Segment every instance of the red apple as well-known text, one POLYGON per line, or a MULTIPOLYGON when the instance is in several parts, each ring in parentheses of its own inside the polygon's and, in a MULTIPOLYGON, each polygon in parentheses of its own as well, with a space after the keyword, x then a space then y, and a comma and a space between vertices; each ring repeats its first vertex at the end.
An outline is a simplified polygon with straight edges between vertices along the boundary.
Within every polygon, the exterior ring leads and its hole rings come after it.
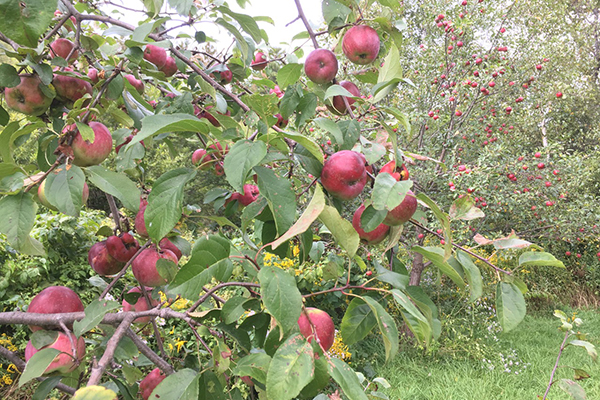
POLYGON ((6 88, 4 92, 6 104, 11 109, 27 115, 38 116, 46 112, 52 102, 52 97, 48 97, 41 89, 42 82, 37 75, 20 75, 20 84, 12 88, 6 88))
POLYGON ((155 46, 157 45, 147 44, 143 54, 143 58, 148 61, 155 65, 159 70, 165 66, 167 58, 167 54, 165 49, 161 47, 155 46))
MULTIPOLYGON (((409 172, 404 163, 399 167, 396 168, 396 164, 395 161, 390 161, 382 167, 379 173, 388 173, 392 175, 397 181, 408 180, 409 178, 409 172)), ((460 171, 460 166, 459 169, 460 171)))
POLYGON ((136 79, 134 75, 128 74, 127 74, 123 77, 138 91, 139 95, 144 93, 144 85, 143 81, 136 79))
POLYGON ((317 338, 324 351, 328 351, 333 344, 335 336, 335 326, 329 314, 322 310, 315 308, 307 307, 305 312, 301 314, 298 320, 298 323, 301 334, 309 340, 309 343, 315 337, 317 338))
POLYGON ((323 167, 321 175, 321 182, 324 188, 333 196, 341 200, 350 200, 355 198, 362 192, 367 180, 366 166, 365 168, 366 161, 363 155, 359 153, 347 150, 343 150, 335 153, 328 157, 323 167))
POLYGON ((136 233, 144 237, 148 237, 148 235, 145 223, 144 216, 145 211, 148 203, 146 199, 140 198, 140 204, 138 213, 136 214, 134 226, 136 233))
POLYGON ((268 64, 264 53, 260 52, 256 52, 254 59, 251 62, 251 68, 257 71, 259 71, 265 69, 268 64))
POLYGON ((176 62, 174 58, 170 56, 168 56, 165 63, 163 67, 158 70, 162 71, 167 77, 170 77, 174 75, 178 70, 178 68, 176 62))
POLYGON ((239 196, 238 199, 237 199, 242 206, 247 206, 253 202, 258 198, 259 192, 258 186, 250 184, 247 184, 243 186, 244 194, 239 196))
POLYGON ((182 258, 182 253, 180 249, 167 238, 166 237, 162 239, 161 239, 159 243, 159 248, 164 249, 166 249, 172 251, 176 256, 178 260, 182 258))
POLYGON ((90 67, 87 74, 88 78, 95 84, 99 82, 99 74, 97 69, 95 68, 90 67))
POLYGON ((380 40, 376 30, 366 25, 359 25, 351 28, 347 31, 342 40, 342 49, 347 58, 353 63, 363 65, 369 64, 374 61, 378 55, 380 48, 380 40))
POLYGON ((104 161, 108 157, 112 150, 112 138, 111 134, 105 125, 95 121, 88 123, 94 133, 94 141, 90 142, 82 138, 81 134, 75 125, 69 125, 62 131, 75 131, 76 134, 71 146, 73 151, 73 164, 83 167, 97 165, 104 161))
POLYGON ((152 392, 160 382, 161 382, 167 377, 158 369, 160 368, 155 368, 140 382, 139 387, 140 393, 143 399, 144 400, 148 400, 152 392))
POLYGON ((139 249, 139 242, 130 234, 125 232, 117 236, 111 236, 106 239, 106 245, 109 255, 118 261, 123 263, 127 263, 135 254, 139 249))
POLYGON ((373 230, 368 232, 363 229, 361 225, 361 218, 362 214, 366 208, 363 203, 354 213, 352 221, 352 225, 359 235, 360 238, 369 244, 375 244, 379 243, 384 240, 387 235, 389 230, 389 226, 382 223, 373 230))
MULTIPOLYGON (((330 111, 336 114, 341 115, 345 114, 347 110, 344 100, 344 96, 339 95, 333 97, 332 102, 332 107, 328 103, 327 107, 330 111)), ((354 97, 360 97, 360 92, 358 88, 354 83, 347 81, 343 81, 339 84, 350 92, 354 97)), ((353 109, 352 104, 354 104, 356 100, 351 97, 346 97, 349 106, 353 109)))
POLYGON ((210 162, 214 159, 212 155, 207 153, 208 152, 204 149, 197 149, 192 155, 192 161, 193 165, 199 165, 199 168, 203 170, 209 169, 212 163, 210 162))
POLYGON ((106 241, 102 241, 94 244, 90 249, 88 253, 88 263, 96 273, 102 276, 113 276, 122 271, 126 263, 118 260, 111 256, 108 250, 106 241))
MULTIPOLYGON (((55 74, 52 83, 56 91, 57 98, 62 101, 69 103, 71 103, 81 98, 86 94, 92 94, 92 87, 90 83, 82 79, 76 77, 57 74, 55 74)), ((71 72, 78 76, 82 76, 79 73, 75 72, 70 68, 65 68, 64 71, 71 72)))
POLYGON ((333 81, 338 71, 338 62, 334 53, 327 49, 315 49, 307 56, 304 66, 305 73, 310 80, 318 84, 325 84, 333 81))
MULTIPOLYGON (((64 38, 58 38, 49 45, 50 49, 51 49, 50 53, 50 57, 53 58, 57 56, 62 58, 66 60, 69 55, 74 47, 74 43, 69 40, 64 38)), ((67 61, 70 63, 74 62, 78 57, 78 52, 76 49, 71 55, 67 61)))
POLYGON ((401 225, 410 220, 416 211, 417 207, 417 201, 415 196, 413 192, 409 190, 403 201, 396 207, 393 210, 389 211, 383 222, 387 225, 394 226, 401 225))
POLYGON ((289 121, 288 119, 284 119, 281 114, 279 114, 279 113, 274 116, 277 118, 277 122, 274 124, 281 129, 285 128, 288 125, 289 121))
POLYGON ((144 286, 155 287, 164 285, 169 282, 158 274, 156 265, 157 261, 162 258, 169 260, 177 264, 178 262, 177 256, 171 251, 166 249, 158 250, 155 248, 147 248, 140 253, 134 260, 132 263, 132 272, 140 284, 144 286))
MULTIPOLYGON (((78 295, 70 288, 62 286, 50 286, 39 292, 31 301, 27 309, 28 313, 55 314, 60 313, 80 312, 84 311, 84 306, 78 295)), ((40 330, 45 329, 39 326, 30 326, 29 327, 33 332, 40 330)))
POLYGON ((229 69, 227 66, 223 65, 219 68, 225 70, 220 70, 212 72, 211 75, 216 81, 223 85, 231 83, 231 82, 233 78, 233 74, 229 69))
MULTIPOLYGON (((151 304, 149 304, 142 292, 140 287, 134 287, 127 292, 130 293, 140 293, 140 296, 134 304, 131 304, 124 299, 122 303, 123 311, 127 312, 131 311, 136 312, 140 312, 149 310, 155 307, 161 303, 150 296, 151 288, 146 288, 151 304)), ((150 322, 153 317, 148 316, 146 317, 139 317, 132 322, 143 324, 150 322)))
POLYGON ((71 339, 63 332, 58 332, 56 340, 52 343, 39 349, 35 348, 30 340, 27 344, 25 351, 25 360, 28 361, 36 353, 40 350, 48 348, 52 348, 60 351, 61 353, 57 355, 49 366, 45 369, 44 374, 49 374, 53 372, 57 372, 61 374, 67 374, 73 371, 78 366, 80 361, 84 358, 86 351, 85 342, 83 337, 76 338, 76 336, 70 333, 71 339), (71 340, 76 344, 75 349, 76 353, 74 355, 71 344, 71 340))

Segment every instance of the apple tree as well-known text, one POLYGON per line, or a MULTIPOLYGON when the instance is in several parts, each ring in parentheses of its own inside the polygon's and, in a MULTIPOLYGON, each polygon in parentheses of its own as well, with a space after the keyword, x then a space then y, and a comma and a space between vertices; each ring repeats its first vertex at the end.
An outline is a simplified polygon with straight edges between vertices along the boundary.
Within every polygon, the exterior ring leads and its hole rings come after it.
MULTIPOLYGON (((365 399, 377 395, 364 388, 350 365, 328 353, 337 328, 346 345, 359 342, 373 331, 381 333, 387 361, 399 351, 398 326, 385 307, 390 301, 399 307, 404 322, 420 343, 428 344, 440 335, 441 325, 435 304, 410 277, 398 253, 412 227, 440 238, 440 246, 411 245, 411 252, 425 258, 453 285, 469 290, 471 302, 483 294, 482 267, 495 276, 498 317, 506 332, 516 327, 525 315, 524 282, 454 240, 451 225, 485 216, 468 195, 441 209, 428 193, 439 195, 410 170, 411 159, 443 165, 447 151, 419 145, 418 152, 406 152, 413 138, 423 138, 427 125, 411 123, 414 112, 402 98, 423 85, 411 78, 401 60, 409 50, 404 41, 410 29, 400 2, 380 0, 363 7, 359 1, 322 1, 322 11, 326 26, 315 28, 308 22, 300 0, 295 0, 298 21, 306 28, 287 49, 273 47, 261 25, 272 22, 270 17, 252 17, 219 1, 154 0, 114 8, 134 18, 117 18, 99 2, 25 0, 0 3, 0 41, 9 60, 0 66, 0 82, 4 93, 0 116, 1 232, 14 250, 34 257, 47 251, 30 233, 37 213, 47 209, 78 217, 90 191, 104 192, 114 223, 88 251, 88 262, 103 284, 98 298, 85 305, 71 289, 52 285, 36 295, 26 311, 0 312, 0 324, 25 324, 33 330, 24 357, 0 346, 0 354, 22 369, 20 383, 41 379, 35 395, 42 399, 51 389, 97 398, 165 398, 264 398, 273 399, 314 398, 324 390, 342 392, 348 399, 365 399), (317 243, 342 262, 321 291, 300 290, 294 270, 265 262, 270 255, 297 257, 300 263, 316 264, 324 251, 310 252, 317 243), (192 335, 197 350, 184 359, 169 357, 164 348, 165 333, 156 318, 171 321, 192 335), (192 143, 187 163, 154 176, 148 154, 169 157, 154 150, 163 147, 174 153, 192 143), (221 186, 204 193, 204 203, 213 205, 215 216, 187 203, 186 193, 203 190, 207 173, 222 177, 221 186), (211 43, 209 24, 225 31, 232 45, 219 53, 211 43), (329 295, 348 300, 345 308, 324 310, 306 306, 329 295), (26 145, 34 162, 22 163, 14 154, 26 145), (366 268, 375 271, 364 280, 366 268), (186 309, 173 308, 182 300, 186 309)), ((468 107, 453 103, 450 125, 466 120, 484 92, 475 84, 463 85, 457 95, 468 107)), ((525 250, 514 269, 531 265, 563 265, 549 253, 525 250)), ((487 241, 497 248, 527 247, 530 243, 514 238, 487 241)), ((445 16, 436 16, 435 27, 451 41, 452 28, 445 16)), ((494 70, 507 71, 504 60, 493 58, 494 70)), ((440 144, 449 141, 453 128, 438 134, 440 144)), ((484 61, 475 56, 469 74, 484 61)), ((435 97, 446 89, 437 82, 435 97)), ((441 69, 454 73, 448 63, 441 69)))

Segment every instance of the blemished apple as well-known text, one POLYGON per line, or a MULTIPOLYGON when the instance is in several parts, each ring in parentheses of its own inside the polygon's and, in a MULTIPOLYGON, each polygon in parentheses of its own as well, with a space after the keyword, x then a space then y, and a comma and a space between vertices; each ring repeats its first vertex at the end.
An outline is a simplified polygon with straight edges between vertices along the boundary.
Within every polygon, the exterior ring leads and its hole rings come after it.
POLYGON ((251 68, 257 71, 258 71, 262 70, 266 68, 268 64, 267 61, 265 54, 261 52, 257 52, 254 58, 251 62, 251 68))
POLYGON ((257 185, 247 184, 243 186, 244 193, 242 194, 237 192, 233 193, 231 197, 224 203, 227 204, 232 201, 237 200, 241 206, 247 206, 253 202, 257 199, 260 193, 257 185))
POLYGON ((396 207, 388 212, 383 222, 385 224, 390 226, 394 226, 401 225, 410 220, 416 211, 418 203, 416 198, 413 192, 409 190, 406 195, 402 202, 396 207))
POLYGON ((346 32, 342 40, 342 49, 346 57, 355 64, 364 65, 372 63, 377 57, 380 49, 380 41, 379 36, 376 30, 366 25, 359 25, 351 28, 346 32))
POLYGON ((109 255, 118 261, 123 263, 127 263, 135 254, 140 248, 138 241, 128 232, 124 232, 117 236, 114 235, 107 238, 106 241, 106 245, 109 255))
POLYGON ((322 49, 316 49, 311 52, 306 59, 304 66, 304 70, 307 77, 312 81, 318 84, 325 84, 333 81, 338 71, 338 62, 334 53, 330 50, 320 48, 322 49))
MULTIPOLYGON (((27 313, 55 314, 60 313, 80 312, 84 311, 84 306, 78 295, 70 288, 63 286, 49 286, 38 293, 31 301, 27 309, 27 313)), ((43 327, 30 325, 29 327, 33 332, 44 329, 43 327)), ((72 325, 70 325, 70 330, 72 325)))
POLYGON ((139 387, 140 393, 143 399, 144 400, 148 400, 152 392, 166 377, 160 370, 159 368, 155 368, 140 382, 139 387))
MULTIPOLYGON (((353 98, 339 95, 333 97, 332 102, 332 107, 327 103, 327 108, 332 112, 336 114, 341 115, 346 114, 347 110, 346 105, 344 101, 344 97, 346 98, 349 106, 354 110, 353 104, 357 101, 353 98)), ((360 92, 357 86, 353 83, 349 81, 343 81, 338 83, 356 97, 360 97, 360 92)))
POLYGON ((111 134, 106 126, 98 122, 93 121, 88 124, 94 133, 94 139, 93 143, 83 139, 81 134, 75 125, 69 125, 62 131, 77 131, 71 146, 73 151, 73 164, 82 167, 97 165, 104 161, 110 154, 112 150, 112 146, 113 142, 111 134))
POLYGON ((167 54, 165 49, 156 45, 148 44, 145 49, 143 54, 143 58, 153 64, 159 69, 164 68, 167 58, 167 54))
POLYGON ((144 82, 138 79, 134 76, 130 74, 125 74, 124 77, 136 90, 139 94, 143 94, 144 92, 144 82))
MULTIPOLYGON (((48 96, 39 86, 43 84, 37 75, 20 75, 20 84, 12 88, 5 88, 4 94, 6 105, 11 109, 27 115, 38 116, 46 112, 52 102, 53 98, 48 96)), ((48 92, 52 93, 54 90, 49 87, 48 92)))
POLYGON ((43 374, 49 374, 55 372, 63 374, 67 374, 75 370, 79 363, 84 358, 86 351, 85 341, 84 341, 83 337, 76 338, 75 334, 70 334, 71 339, 63 332, 58 332, 56 340, 52 343, 39 349, 35 348, 31 341, 28 342, 25 349, 25 360, 29 361, 34 354, 43 349, 52 348, 61 352, 54 359, 46 369, 43 374), (76 344, 75 349, 76 353, 74 355, 70 339, 76 344))
POLYGON ((174 75, 178 70, 178 68, 176 62, 174 58, 170 56, 168 56, 165 63, 163 67, 158 70, 162 71, 165 75, 165 76, 170 77, 174 75))
MULTIPOLYGON (((56 91, 56 96, 58 100, 68 103, 72 103, 81 98, 87 94, 91 95, 93 91, 91 84, 85 80, 80 78, 66 75, 54 74, 52 83, 56 91)), ((65 68, 64 71, 74 73, 77 77, 82 75, 74 71, 70 68, 65 68)))
POLYGON ((387 235, 389 231, 389 226, 383 223, 376 227, 374 230, 367 232, 362 228, 361 223, 361 217, 363 213, 366 208, 364 204, 362 204, 354 213, 352 221, 352 225, 359 235, 360 238, 366 242, 371 245, 379 243, 384 240, 387 235))
POLYGON ((288 125, 289 121, 288 119, 284 119, 282 115, 278 113, 279 114, 275 114, 276 119, 277 117, 277 121, 274 125, 281 129, 282 129, 286 127, 288 125))
MULTIPOLYGON (((58 38, 49 45, 50 49, 50 57, 53 58, 57 56, 62 58, 66 60, 69 55, 74 47, 74 43, 69 40, 64 38, 58 38)), ((70 63, 74 62, 78 57, 79 53, 76 49, 71 55, 67 61, 70 63)))
MULTIPOLYGON (((58 211, 58 209, 48 201, 45 191, 46 181, 45 179, 38 187, 38 198, 41 204, 49 209, 54 211, 58 211)), ((82 203, 85 204, 89 197, 89 187, 85 181, 82 192, 82 203)))
POLYGON ((102 241, 94 244, 90 249, 88 253, 88 263, 96 273, 102 276, 113 276, 121 272, 126 264, 126 262, 119 261, 110 255, 108 250, 106 241, 102 241))
POLYGON ((356 198, 362 192, 367 180, 366 166, 365 168, 366 160, 362 154, 348 150, 344 150, 332 154, 326 161, 323 167, 321 175, 321 182, 323 186, 332 196, 345 201, 356 198))
MULTIPOLYGON (((140 312, 149 310, 157 306, 160 302, 150 296, 151 289, 147 288, 146 287, 146 291, 150 299, 150 305, 148 302, 142 292, 141 287, 135 287, 131 289, 126 293, 139 293, 140 295, 136 302, 134 304, 130 304, 127 300, 123 299, 122 305, 123 307, 123 311, 127 312, 131 311, 136 312, 140 312)), ((143 324, 150 322, 152 318, 150 315, 146 317, 139 317, 132 322, 143 324)))
POLYGON ((409 172, 405 164, 400 165, 402 166, 396 167, 395 161, 390 161, 384 165, 381 169, 379 173, 388 173, 392 175, 397 181, 408 180, 409 178, 409 172))
POLYGON ((158 250, 153 247, 144 250, 132 261, 132 271, 135 277, 141 285, 145 286, 154 287, 162 286, 169 282, 159 275, 156 265, 157 261, 162 258, 169 260, 177 264, 178 262, 177 256, 171 251, 167 249, 158 250))
POLYGON ((302 312, 298 320, 298 323, 301 334, 309 340, 309 343, 316 336, 324 351, 328 351, 333 344, 335 336, 335 326, 329 314, 322 310, 315 308, 307 307, 306 312, 302 312))

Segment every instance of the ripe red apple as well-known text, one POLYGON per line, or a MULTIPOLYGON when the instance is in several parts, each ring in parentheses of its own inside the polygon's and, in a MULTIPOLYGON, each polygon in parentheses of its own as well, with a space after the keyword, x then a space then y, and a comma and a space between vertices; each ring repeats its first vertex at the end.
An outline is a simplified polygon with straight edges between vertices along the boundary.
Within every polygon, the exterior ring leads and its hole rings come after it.
POLYGON ((99 74, 97 69, 92 67, 88 69, 87 77, 95 84, 99 82, 99 74))
MULTIPOLYGON (((123 311, 127 312, 131 311, 136 312, 140 312, 149 310, 155 307, 161 303, 150 296, 151 288, 146 288, 147 293, 150 298, 150 305, 142 293, 142 292, 140 287, 134 287, 127 292, 130 293, 140 293, 140 296, 134 304, 131 304, 124 299, 122 303, 123 311)), ((139 317, 132 322, 143 324, 150 322, 153 317, 148 316, 146 317, 139 317)))
POLYGON ((223 85, 231 83, 231 82, 233 78, 233 74, 229 69, 227 66, 223 65, 220 67, 225 69, 223 70, 215 71, 211 73, 211 76, 218 82, 223 85))
POLYGON ((237 199, 239 203, 243 206, 247 206, 253 202, 257 199, 259 194, 260 194, 257 185, 247 184, 243 186, 244 193, 243 195, 239 193, 234 193, 230 199, 235 200, 237 199))
POLYGON ((164 249, 166 249, 172 251, 176 256, 178 260, 181 259, 182 255, 182 251, 174 244, 169 239, 165 237, 165 238, 161 239, 159 243, 159 248, 164 249))
MULTIPOLYGON (((38 198, 41 204, 49 209, 55 211, 59 210, 49 202, 45 193, 45 189, 46 179, 38 186, 38 198)), ((82 194, 82 203, 85 204, 89 197, 89 187, 85 181, 84 184, 82 194)))
POLYGON ((351 28, 346 32, 342 40, 342 49, 346 57, 352 62, 356 64, 365 65, 373 62, 378 55, 380 48, 380 40, 376 30, 366 25, 359 25, 351 28))
POLYGON ((213 160, 214 159, 212 155, 207 153, 208 152, 204 149, 197 149, 192 155, 192 161, 193 165, 199 165, 199 168, 203 170, 210 168, 211 164, 211 160, 213 160))
POLYGON ((147 44, 143 54, 143 58, 156 66, 159 70, 164 67, 167 59, 167 54, 165 49, 161 47, 155 46, 157 45, 147 44))
MULTIPOLYGON (((74 43, 69 40, 64 38, 58 38, 49 45, 50 49, 51 49, 50 53, 50 57, 53 58, 57 56, 62 58, 66 60, 69 55, 74 47, 74 43)), ((78 57, 78 52, 76 49, 71 55, 67 61, 70 63, 74 62, 78 57)))
POLYGON ((169 282, 160 275, 157 270, 156 264, 159 259, 162 258, 169 260, 177 264, 178 262, 177 256, 171 251, 167 249, 158 250, 155 248, 147 248, 140 253, 134 260, 132 263, 132 272, 140 284, 144 286, 155 287, 164 285, 169 282))
POLYGON ((12 88, 6 88, 4 92, 6 104, 11 109, 27 115, 38 116, 46 112, 52 102, 52 97, 48 97, 41 89, 42 82, 37 75, 20 75, 20 84, 12 88))
POLYGON ((148 237, 147 229, 145 224, 144 215, 148 203, 146 199, 140 198, 140 204, 138 213, 136 214, 134 226, 136 233, 144 237, 148 237))
POLYGON ((73 164, 83 167, 97 165, 104 161, 108 157, 112 150, 113 143, 111 134, 104 124, 93 121, 88 124, 92 129, 94 133, 94 139, 93 143, 87 141, 82 138, 81 134, 75 125, 70 125, 64 128, 63 132, 67 131, 75 131, 76 135, 71 146, 73 151, 73 164))
POLYGON ((369 244, 375 244, 379 243, 384 240, 387 235, 389 230, 389 226, 382 223, 372 231, 366 232, 361 226, 361 218, 362 214, 366 208, 363 203, 355 212, 352 221, 352 225, 359 235, 360 238, 365 241, 369 244))
POLYGON ((334 53, 330 50, 320 48, 322 49, 316 49, 311 52, 306 59, 304 66, 305 73, 310 80, 318 84, 325 84, 333 81, 338 71, 338 62, 334 53))
MULTIPOLYGON (((56 91, 57 98, 62 101, 69 103, 75 102, 86 94, 92 94, 92 87, 90 83, 82 79, 76 77, 57 74, 54 74, 52 83, 56 91)), ((78 76, 82 76, 79 73, 75 72, 70 68, 65 68, 64 71, 71 72, 78 76)))
MULTIPOLYGON (((28 313, 55 314, 60 313, 80 312, 84 311, 84 306, 78 295, 70 288, 62 286, 50 286, 39 292, 31 301, 27 309, 28 313)), ((30 325, 29 327, 33 332, 44 329, 43 327, 30 325)))
POLYGON ((123 263, 127 263, 135 254, 139 249, 139 244, 137 240, 130 234, 125 232, 117 236, 111 236, 106 239, 106 245, 109 255, 118 261, 123 263))
POLYGON ((403 201, 396 207, 393 210, 389 211, 383 222, 387 225, 394 226, 401 225, 410 220, 416 211, 417 207, 417 200, 413 192, 409 190, 403 201))
MULTIPOLYGON (((346 97, 349 106, 353 109, 355 107, 351 106, 357 101, 353 98, 339 95, 333 97, 332 102, 333 106, 327 105, 327 108, 332 112, 336 114, 341 115, 346 114, 347 110, 344 100, 344 97, 346 97)), ((357 86, 353 83, 349 81, 343 81, 339 84, 350 92, 354 97, 360 97, 360 92, 357 86)))
POLYGON ((94 244, 90 249, 88 253, 88 263, 96 273, 102 276, 113 276, 119 273, 124 267, 126 263, 119 261, 109 254, 106 241, 102 241, 94 244))
POLYGON ((170 56, 168 56, 165 63, 163 67, 158 69, 161 71, 168 77, 170 77, 174 75, 178 70, 178 68, 176 62, 174 58, 170 56))
POLYGON ((315 336, 318 338, 320 344, 325 351, 329 350, 333 344, 335 336, 335 326, 329 314, 324 311, 316 308, 307 307, 305 312, 301 313, 298 323, 301 334, 308 339, 310 343, 315 336))
POLYGON ((557 98, 561 98, 563 95, 563 93, 561 92, 557 92, 556 95, 557 98))
POLYGON ((138 91, 139 95, 144 93, 144 85, 143 81, 136 79, 134 75, 128 74, 127 74, 123 77, 138 91))
POLYGON ((140 393, 143 399, 144 400, 148 400, 152 392, 166 377, 160 370, 159 368, 155 368, 140 382, 139 387, 140 393))
POLYGON ((363 155, 359 153, 347 150, 343 150, 335 153, 328 157, 323 167, 321 175, 321 182, 324 188, 333 196, 341 200, 350 200, 355 198, 362 192, 367 180, 366 166, 365 168, 366 161, 363 155))
MULTIPOLYGON (((405 180, 409 180, 409 172, 405 164, 400 165, 402 166, 396 167, 395 161, 390 161, 384 165, 381 169, 379 173, 388 173, 392 175, 397 181, 405 180)), ((460 171, 460 166, 459 169, 460 171)))
POLYGON ((28 361, 36 353, 40 350, 48 348, 52 348, 60 351, 61 353, 57 355, 49 366, 45 369, 44 374, 49 374, 53 372, 57 372, 63 374, 67 374, 73 371, 78 366, 80 361, 84 358, 86 351, 85 341, 84 341, 83 337, 76 338, 76 336, 72 334, 70 339, 64 332, 58 332, 56 340, 52 343, 39 349, 35 348, 31 341, 31 340, 27 343, 25 351, 25 360, 28 361), (76 343, 75 349, 76 354, 73 354, 73 350, 71 345, 71 339, 76 343))
POLYGON ((264 53, 260 52, 256 52, 254 59, 251 62, 251 68, 257 71, 259 71, 265 69, 268 64, 264 53))

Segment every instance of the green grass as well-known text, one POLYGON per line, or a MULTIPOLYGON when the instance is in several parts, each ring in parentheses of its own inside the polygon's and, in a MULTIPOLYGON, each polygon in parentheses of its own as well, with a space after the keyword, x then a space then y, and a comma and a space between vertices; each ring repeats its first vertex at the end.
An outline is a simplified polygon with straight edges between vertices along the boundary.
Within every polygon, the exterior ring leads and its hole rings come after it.
MULTIPOLYGON (((549 314, 539 315, 527 316, 515 331, 500 335, 500 342, 494 346, 505 356, 515 350, 519 361, 529 364, 517 374, 504 372, 504 365, 499 361, 495 361, 493 371, 486 368, 481 360, 461 359, 455 358, 440 351, 433 355, 425 355, 417 350, 408 346, 393 360, 387 365, 381 365, 376 369, 377 375, 386 378, 392 387, 384 392, 393 400, 477 400, 536 399, 544 394, 563 336, 562 332, 558 331, 559 320, 549 314)), ((588 399, 600 399, 600 365, 593 362, 584 349, 579 347, 568 346, 563 353, 560 364, 583 369, 590 374, 592 378, 579 382, 586 391, 588 399)), ((588 340, 597 346, 600 338, 600 313, 596 311, 582 311, 577 314, 584 322, 579 331, 588 334, 588 340)), ((548 398, 553 400, 572 399, 555 384, 551 390, 548 398)), ((572 379, 573 373, 571 369, 560 367, 554 379, 567 378, 572 379)))

